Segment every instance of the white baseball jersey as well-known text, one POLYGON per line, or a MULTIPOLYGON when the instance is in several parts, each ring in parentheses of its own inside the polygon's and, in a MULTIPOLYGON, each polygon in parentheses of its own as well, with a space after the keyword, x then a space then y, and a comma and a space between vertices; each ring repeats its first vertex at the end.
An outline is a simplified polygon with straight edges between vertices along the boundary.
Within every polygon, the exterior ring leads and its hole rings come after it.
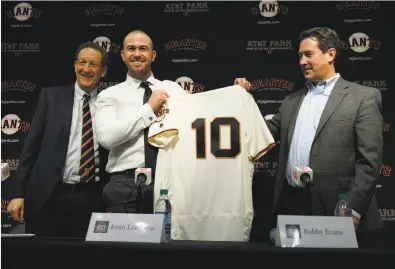
POLYGON ((206 92, 168 98, 167 106, 161 112, 163 119, 152 124, 149 130, 149 142, 159 148, 156 170, 154 204, 159 197, 160 189, 168 189, 169 196, 172 206, 172 238, 176 240, 235 241, 248 241, 253 217, 252 187, 253 161, 266 153, 274 145, 274 140, 252 96, 239 86, 233 86, 206 92))

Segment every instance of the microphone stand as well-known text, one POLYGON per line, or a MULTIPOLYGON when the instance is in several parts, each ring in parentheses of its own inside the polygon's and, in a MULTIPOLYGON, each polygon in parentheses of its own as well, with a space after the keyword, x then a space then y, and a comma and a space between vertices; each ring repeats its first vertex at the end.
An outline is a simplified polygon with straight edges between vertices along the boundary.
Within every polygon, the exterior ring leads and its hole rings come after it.
POLYGON ((137 187, 136 206, 136 213, 141 213, 143 204, 142 202, 143 196, 142 185, 146 182, 147 178, 146 176, 139 180, 140 176, 140 174, 137 179, 138 180, 138 184, 135 184, 132 188, 132 189, 129 193, 124 202, 124 208, 126 213, 130 213, 129 212, 127 208, 129 198, 133 195, 133 193, 136 189, 137 187))
POLYGON ((316 187, 315 184, 314 185, 311 181, 309 182, 308 180, 308 184, 307 182, 309 192, 310 192, 310 188, 314 189, 316 192, 320 201, 322 207, 324 211, 324 215, 326 216, 328 211, 327 210, 324 202, 322 196, 316 187))
MULTIPOLYGON (((309 176, 302 176, 301 179, 302 183, 308 186, 308 188, 309 196, 312 197, 311 194, 311 189, 314 189, 316 192, 320 201, 322 207, 324 211, 324 215, 326 216, 328 211, 323 200, 322 196, 309 176)), ((310 211, 312 214, 312 205, 310 202, 310 211)))

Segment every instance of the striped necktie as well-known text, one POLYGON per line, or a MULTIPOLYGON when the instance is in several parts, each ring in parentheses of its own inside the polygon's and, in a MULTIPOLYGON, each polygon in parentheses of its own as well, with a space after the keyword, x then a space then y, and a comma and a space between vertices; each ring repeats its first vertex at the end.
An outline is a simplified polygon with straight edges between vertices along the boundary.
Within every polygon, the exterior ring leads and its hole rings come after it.
POLYGON ((88 183, 95 182, 95 163, 94 146, 93 133, 92 122, 89 104, 90 94, 84 94, 83 109, 82 107, 83 115, 82 127, 81 146, 81 152, 79 172, 80 178, 80 183, 88 183))

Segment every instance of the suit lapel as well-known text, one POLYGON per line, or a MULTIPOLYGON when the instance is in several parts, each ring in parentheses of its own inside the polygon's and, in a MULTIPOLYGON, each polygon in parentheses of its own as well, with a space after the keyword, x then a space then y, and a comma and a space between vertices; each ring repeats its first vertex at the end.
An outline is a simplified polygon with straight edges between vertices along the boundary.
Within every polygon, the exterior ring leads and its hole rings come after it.
POLYGON ((62 141, 67 146, 69 142, 70 131, 72 119, 73 110, 74 98, 75 87, 74 84, 64 87, 64 88, 61 95, 60 94, 61 99, 59 101, 59 107, 61 111, 60 117, 60 121, 62 125, 62 133, 61 137, 62 141))
POLYGON ((313 143, 332 114, 348 92, 348 85, 347 81, 340 77, 336 83, 329 97, 327 102, 320 119, 313 141, 313 143))
POLYGON ((292 138, 295 127, 296 122, 299 110, 307 91, 307 89, 300 91, 300 95, 296 96, 292 106, 290 119, 287 135, 288 133, 288 145, 291 145, 292 138))

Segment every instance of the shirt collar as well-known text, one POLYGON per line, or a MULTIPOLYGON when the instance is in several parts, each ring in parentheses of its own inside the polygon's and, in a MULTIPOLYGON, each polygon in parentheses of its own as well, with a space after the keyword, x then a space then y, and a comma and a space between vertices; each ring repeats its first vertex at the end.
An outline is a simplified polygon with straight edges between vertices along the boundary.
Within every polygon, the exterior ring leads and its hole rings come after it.
POLYGON ((330 78, 320 82, 316 84, 316 85, 309 81, 308 81, 305 83, 309 90, 313 92, 320 93, 324 93, 329 94, 331 93, 327 91, 331 91, 332 88, 333 90, 333 85, 336 83, 340 76, 340 74, 336 72, 334 76, 330 78))
MULTIPOLYGON (((82 89, 81 88, 76 81, 75 86, 75 92, 74 96, 76 100, 82 100, 85 93, 88 93, 82 89)), ((91 97, 92 98, 96 97, 98 92, 98 90, 96 87, 94 90, 89 93, 91 97)))
MULTIPOLYGON (((132 77, 128 74, 127 73, 126 81, 132 88, 133 89, 137 89, 140 85, 142 81, 142 80, 137 79, 132 77)), ((157 82, 157 81, 154 76, 152 72, 151 73, 151 74, 147 80, 150 84, 155 86, 157 82)))

